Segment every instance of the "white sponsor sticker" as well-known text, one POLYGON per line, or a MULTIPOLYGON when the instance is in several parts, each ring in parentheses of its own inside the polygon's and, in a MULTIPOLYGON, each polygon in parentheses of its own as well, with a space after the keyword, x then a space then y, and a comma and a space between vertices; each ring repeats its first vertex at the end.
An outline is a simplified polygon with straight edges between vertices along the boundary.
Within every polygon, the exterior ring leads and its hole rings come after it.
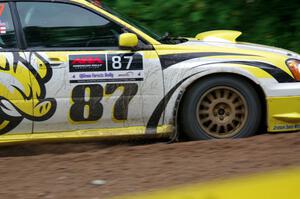
POLYGON ((0 23, 0 34, 6 34, 7 28, 6 29, 6 24, 4 23, 0 23))

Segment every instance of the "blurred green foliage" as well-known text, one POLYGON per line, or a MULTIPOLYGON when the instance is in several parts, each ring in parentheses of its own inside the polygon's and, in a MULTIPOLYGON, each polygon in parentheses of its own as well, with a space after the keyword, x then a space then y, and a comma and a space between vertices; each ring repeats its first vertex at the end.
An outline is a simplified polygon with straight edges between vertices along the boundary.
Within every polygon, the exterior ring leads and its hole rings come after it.
POLYGON ((243 36, 238 40, 281 47, 300 52, 300 11, 299 0, 290 0, 286 1, 280 0, 151 0, 104 0, 104 2, 112 8, 138 21, 156 31, 161 33, 168 32, 173 36, 194 36, 200 32, 219 29, 229 29, 243 31, 243 36))

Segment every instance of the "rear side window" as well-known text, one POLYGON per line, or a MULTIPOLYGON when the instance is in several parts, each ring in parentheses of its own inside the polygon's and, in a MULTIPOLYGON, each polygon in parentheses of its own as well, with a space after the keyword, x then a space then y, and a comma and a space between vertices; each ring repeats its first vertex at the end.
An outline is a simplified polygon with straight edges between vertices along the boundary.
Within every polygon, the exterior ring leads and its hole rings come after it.
POLYGON ((0 3, 0 49, 4 49, 15 48, 17 47, 16 36, 12 18, 10 10, 8 3, 0 3))
POLYGON ((64 3, 44 2, 17 2, 17 7, 20 17, 23 30, 24 31, 28 47, 34 48, 38 47, 53 48, 96 47, 118 47, 118 37, 123 32, 120 26, 91 11, 78 6, 64 3))

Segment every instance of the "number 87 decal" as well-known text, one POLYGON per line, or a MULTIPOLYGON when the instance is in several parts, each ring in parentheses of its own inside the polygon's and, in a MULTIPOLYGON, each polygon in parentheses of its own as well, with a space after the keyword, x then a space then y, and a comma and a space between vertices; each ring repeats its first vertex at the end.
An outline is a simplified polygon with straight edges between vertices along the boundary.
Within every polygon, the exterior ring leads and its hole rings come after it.
POLYGON ((141 55, 139 54, 118 54, 116 55, 108 54, 108 59, 107 57, 108 63, 108 71, 119 71, 138 70, 143 70, 143 59, 141 55))
POLYGON ((105 94, 101 85, 80 85, 75 87, 72 92, 72 100, 70 112, 70 119, 75 122, 85 122, 96 121, 102 118, 103 114, 103 110, 104 108, 101 102, 104 94, 109 95, 113 94, 120 87, 124 88, 122 94, 117 100, 114 105, 113 112, 113 118, 117 120, 128 120, 128 108, 131 101, 138 91, 138 84, 134 83, 129 83, 125 84, 119 83, 121 84, 107 84, 105 88, 105 94))
MULTIPOLYGON (((121 56, 113 56, 112 59, 112 69, 117 70, 122 69, 122 60, 121 56)), ((133 56, 124 56, 123 58, 127 60, 128 61, 127 63, 126 70, 130 70, 131 64, 132 66, 133 56)))

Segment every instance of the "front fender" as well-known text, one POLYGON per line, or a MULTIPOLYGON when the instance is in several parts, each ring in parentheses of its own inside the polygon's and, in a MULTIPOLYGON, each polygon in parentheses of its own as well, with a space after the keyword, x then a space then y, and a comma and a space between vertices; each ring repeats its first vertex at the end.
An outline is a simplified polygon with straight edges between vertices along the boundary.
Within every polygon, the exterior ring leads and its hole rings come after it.
POLYGON ((266 96, 268 95, 268 88, 270 84, 278 84, 278 82, 273 76, 269 74, 265 71, 257 67, 244 65, 240 64, 212 64, 204 66, 196 67, 186 67, 186 71, 181 68, 171 68, 164 71, 165 83, 165 87, 167 95, 170 95, 169 92, 173 92, 169 100, 166 104, 165 113, 165 124, 176 125, 176 120, 178 112, 178 108, 180 104, 182 97, 190 86, 197 81, 205 77, 220 74, 231 74, 238 75, 242 77, 246 78, 260 87, 266 96))

